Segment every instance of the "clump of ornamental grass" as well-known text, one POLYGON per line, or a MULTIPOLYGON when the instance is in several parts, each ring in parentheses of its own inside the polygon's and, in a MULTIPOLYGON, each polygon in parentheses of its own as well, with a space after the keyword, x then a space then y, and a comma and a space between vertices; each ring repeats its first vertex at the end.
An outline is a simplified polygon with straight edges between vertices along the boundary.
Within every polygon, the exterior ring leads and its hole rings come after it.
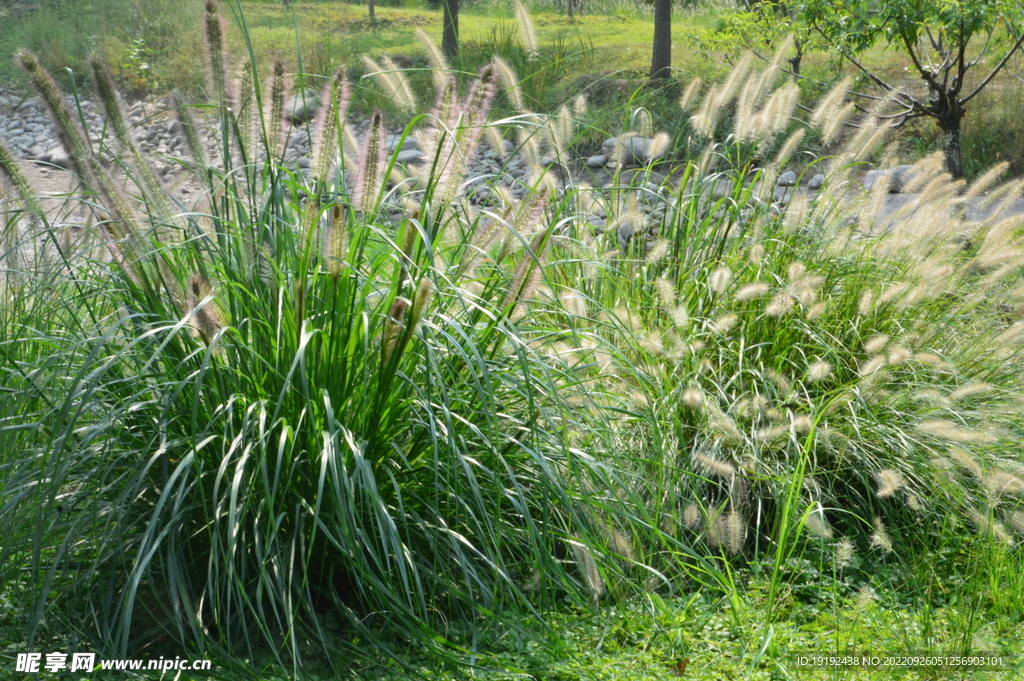
MULTIPOLYGON (((441 80, 434 110, 419 127, 426 163, 401 174, 384 151, 386 123, 379 113, 352 155, 343 150, 349 86, 343 70, 325 86, 309 178, 278 165, 284 81, 282 68, 273 69, 266 108, 259 109, 260 72, 253 63, 232 84, 217 3, 208 2, 205 22, 214 116, 200 119, 184 101, 177 107, 194 155, 184 160, 206 188, 197 211, 176 213, 132 141, 104 66, 93 63, 118 152, 127 178, 100 164, 50 75, 27 52, 20 59, 48 105, 76 170, 96 193, 89 240, 112 251, 114 258, 84 258, 12 293, 14 311, 45 299, 30 326, 23 315, 4 313, 1 341, 18 368, 6 385, 21 426, 0 431, 0 442, 21 452, 1 473, 2 577, 28 574, 24 625, 30 638, 45 627, 79 632, 111 656, 170 642, 239 658, 270 654, 297 667, 316 663, 342 669, 370 650, 394 656, 396 642, 417 641, 441 659, 460 659, 446 625, 500 612, 535 612, 567 596, 583 604, 634 588, 623 576, 643 558, 630 539, 648 520, 628 504, 612 474, 592 454, 571 446, 565 432, 587 428, 559 392, 564 379, 521 337, 515 322, 544 297, 550 245, 559 223, 553 189, 538 176, 525 199, 480 210, 464 197, 464 173, 484 134, 496 88, 496 69, 487 65, 462 94, 452 77, 441 80), (212 166, 198 130, 205 125, 217 135, 221 158, 212 166)), ((26 211, 42 213, 25 178, 4 165, 26 211)))
MULTIPOLYGON (((884 142, 885 126, 869 121, 838 150, 826 188, 814 198, 767 207, 755 190, 760 179, 773 188, 776 166, 730 165, 729 145, 761 146, 779 132, 766 107, 779 107, 788 117, 796 105, 773 84, 771 71, 758 72, 744 59, 726 82, 709 90, 693 124, 711 137, 724 106, 739 101, 732 138, 688 166, 657 234, 644 235, 652 251, 615 251, 611 237, 578 230, 552 241, 547 270, 556 301, 582 297, 595 310, 615 308, 614 314, 570 315, 558 303, 536 305, 537 343, 561 343, 551 362, 573 368, 571 389, 591 398, 591 416, 614 458, 632 494, 646 501, 667 535, 737 559, 778 558, 796 546, 823 544, 846 565, 855 551, 863 564, 907 559, 917 551, 929 551, 954 516, 970 529, 977 508, 986 508, 1000 527, 1011 527, 1020 507, 1021 403, 1014 395, 1021 385, 1022 289, 1016 278, 1024 261, 1018 218, 1004 217, 1000 208, 1021 194, 1015 183, 993 192, 991 217, 973 222, 962 220, 963 195, 991 189, 991 177, 976 191, 953 182, 930 157, 912 171, 919 197, 894 215, 881 214, 880 189, 850 197, 848 164, 861 160, 884 142)), ((623 225, 631 206, 607 202, 609 225, 623 225)), ((833 92, 824 105, 829 111, 843 105, 833 92)))

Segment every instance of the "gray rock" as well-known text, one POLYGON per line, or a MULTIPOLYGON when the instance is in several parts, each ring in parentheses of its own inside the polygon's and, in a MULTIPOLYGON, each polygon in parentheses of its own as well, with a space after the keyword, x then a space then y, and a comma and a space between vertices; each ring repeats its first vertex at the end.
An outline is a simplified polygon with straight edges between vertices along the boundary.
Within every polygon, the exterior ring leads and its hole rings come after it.
POLYGON ((651 139, 642 137, 630 137, 622 142, 623 152, 623 162, 632 165, 641 165, 646 163, 650 160, 649 153, 651 139))
POLYGON ((787 204, 793 195, 793 188, 786 186, 777 186, 773 192, 773 198, 775 202, 783 205, 787 204))
POLYGON ((400 140, 401 142, 401 151, 418 150, 421 148, 417 139, 410 136, 405 138, 403 142, 401 139, 401 135, 389 135, 386 140, 385 150, 388 154, 393 153, 398 147, 400 140))
POLYGON ((286 118, 294 123, 303 123, 313 118, 316 114, 319 108, 319 94, 316 90, 308 89, 297 93, 286 102, 284 109, 284 113, 286 118))
POLYGON ((604 154, 599 154, 591 157, 587 159, 585 163, 587 167, 592 168, 596 168, 604 166, 608 161, 608 156, 604 154))
POLYGON ((616 231, 616 236, 617 242, 621 250, 626 251, 632 238, 638 233, 642 231, 642 226, 634 222, 634 220, 626 219, 621 222, 616 231))
POLYGON ((917 177, 917 173, 914 169, 912 165, 899 165, 888 171, 890 177, 889 188, 889 193, 900 193, 917 177))
POLYGON ((396 161, 399 163, 407 164, 408 163, 414 163, 420 161, 423 155, 422 152, 414 148, 405 149, 397 154, 396 161))
POLYGON ((602 150, 603 154, 607 157, 611 157, 614 153, 615 149, 618 144, 618 138, 609 138, 602 143, 602 150))
POLYGON ((909 183, 915 178, 917 174, 912 165, 900 165, 888 170, 875 170, 869 171, 865 176, 863 183, 864 187, 869 190, 879 181, 888 181, 888 193, 899 193, 903 192, 909 183))
POLYGON ((787 171, 778 178, 777 186, 782 187, 790 187, 795 185, 797 181, 797 175, 795 171, 787 171))
POLYGON ((812 177, 808 184, 808 188, 812 190, 817 190, 821 188, 824 184, 826 179, 824 174, 819 173, 812 177))

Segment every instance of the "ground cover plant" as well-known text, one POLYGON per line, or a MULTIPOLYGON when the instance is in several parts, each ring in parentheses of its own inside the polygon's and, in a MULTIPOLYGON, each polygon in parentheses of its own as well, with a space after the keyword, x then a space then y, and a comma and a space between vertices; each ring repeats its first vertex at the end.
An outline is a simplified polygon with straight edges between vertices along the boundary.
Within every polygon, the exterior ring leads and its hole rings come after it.
POLYGON ((858 616, 889 629, 888 645, 953 654, 993 651, 1020 668, 1024 462, 1020 460, 1022 295, 1020 218, 1005 210, 1021 193, 1021 181, 1000 184, 1000 166, 968 185, 948 177, 936 155, 905 171, 917 197, 886 213, 888 180, 865 191, 850 179, 862 161, 891 165, 884 121, 851 116, 842 85, 800 114, 798 88, 781 73, 785 49, 764 69, 747 57, 719 84, 690 83, 678 104, 683 129, 660 133, 650 112, 632 107, 609 150, 607 176, 584 176, 569 155, 588 113, 583 99, 538 114, 515 67, 498 58, 471 74, 454 74, 428 36, 421 39, 435 96, 429 115, 410 102, 423 95, 402 70, 377 61, 366 66, 404 131, 389 138, 386 116, 375 112, 361 136, 348 123, 353 87, 344 67, 323 83, 308 168, 284 158, 285 68, 229 52, 221 6, 206 4, 208 98, 174 106, 190 152, 178 160, 203 190, 192 206, 171 197, 132 137, 103 59, 89 65, 110 133, 93 148, 73 104, 31 51, 18 60, 54 119, 81 187, 69 197, 74 224, 57 224, 15 159, 0 145, 4 181, 1 448, 0 587, 14 652, 57 640, 121 656, 195 650, 251 675, 259 664, 282 676, 485 674, 589 678, 580 666, 609 650, 632 674, 652 663, 661 675, 742 673, 796 678, 789 656, 808 642, 795 624, 829 632, 833 649, 866 643, 858 616), (468 171, 480 158, 522 170, 511 188, 468 171), (829 155, 794 165, 794 155, 810 130, 829 155), (824 179, 813 194, 784 172, 791 166, 824 179), (419 163, 397 161, 408 139, 422 152, 419 163), (499 96, 514 116, 492 115, 499 96))

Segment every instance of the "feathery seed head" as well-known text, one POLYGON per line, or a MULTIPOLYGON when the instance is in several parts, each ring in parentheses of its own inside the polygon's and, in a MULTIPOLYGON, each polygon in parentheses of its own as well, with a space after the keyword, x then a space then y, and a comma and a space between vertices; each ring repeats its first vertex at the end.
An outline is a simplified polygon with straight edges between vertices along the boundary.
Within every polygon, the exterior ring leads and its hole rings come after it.
POLYGON ((951 392, 948 397, 950 401, 955 402, 977 395, 986 393, 996 389, 991 384, 985 383, 969 383, 951 392))
POLYGON ((382 184, 384 165, 384 143, 385 133, 383 121, 383 117, 380 112, 375 112, 360 156, 353 195, 353 204, 364 213, 370 213, 376 209, 376 203, 382 184))
POLYGON ((966 444, 992 443, 998 441, 997 437, 990 433, 973 429, 962 428, 951 422, 943 420, 926 420, 917 425, 917 430, 942 440, 966 444))
POLYGON ((657 159, 664 155, 668 150, 671 143, 671 139, 667 133, 663 132, 658 132, 653 138, 648 146, 647 155, 651 160, 657 159))
POLYGON ((949 462, 955 465, 975 478, 980 481, 984 481, 985 477, 983 469, 969 453, 958 447, 952 447, 949 451, 949 462))
POLYGON ((885 356, 880 354, 874 356, 861 365, 858 372, 858 375, 863 378, 871 377, 885 365, 886 361, 885 356))
POLYGON ((779 292, 772 300, 765 309, 765 315, 776 318, 781 317, 793 310, 795 302, 788 292, 779 292))
POLYGON ((217 308, 215 299, 207 300, 213 295, 212 288, 208 280, 200 275, 196 274, 189 279, 187 291, 187 304, 191 312, 189 320, 195 334, 205 342, 209 344, 224 326, 223 320, 217 308))
POLYGON ((851 564, 855 554, 855 550, 853 542, 847 538, 843 538, 836 543, 834 555, 834 563, 837 568, 842 569, 847 567, 851 564))
POLYGON ((766 372, 766 376, 777 389, 782 396, 788 396, 792 389, 792 385, 789 379, 782 373, 774 369, 770 369, 766 372))
POLYGON ((874 291, 871 289, 865 289, 860 296, 857 309, 859 315, 864 316, 869 315, 872 309, 874 300, 874 291))
POLYGON ((741 302, 763 297, 770 291, 769 285, 759 282, 746 285, 739 289, 734 296, 734 301, 741 302))
POLYGON ((732 480, 735 475, 736 471, 735 467, 730 463, 694 452, 692 455, 692 459, 695 469, 706 474, 718 479, 728 481, 732 480))
POLYGON ((893 551, 893 545, 891 539, 888 534, 885 526, 881 518, 875 516, 874 523, 875 530, 871 537, 871 543, 872 547, 879 548, 885 553, 889 553, 893 551))
POLYGON ((1019 495, 1024 494, 1024 481, 1008 472, 1000 470, 994 470, 985 478, 984 482, 987 489, 994 498, 998 498, 1004 495, 1019 495))
POLYGON ((736 555, 740 553, 742 549, 746 534, 746 523, 741 514, 734 510, 725 515, 724 519, 725 527, 725 545, 727 549, 731 554, 736 555))
POLYGON ((666 310, 672 310, 676 304, 676 293, 674 285, 669 281, 667 277, 663 276, 657 279, 654 283, 656 293, 659 301, 666 310))
POLYGON ((692 108, 700 93, 703 83, 700 78, 694 78, 689 84, 679 100, 679 104, 682 111, 687 112, 692 108))
POLYGON ((533 60, 539 57, 539 47, 532 20, 528 11, 520 0, 513 0, 517 22, 524 49, 527 53, 529 60, 533 60))
POLYGON ((592 554, 587 546, 575 541, 570 541, 569 544, 574 559, 583 575, 585 582, 591 593, 591 596, 595 604, 604 592, 604 583, 592 554))
POLYGON ((886 498, 891 496, 903 486, 903 479, 899 471, 892 469, 886 469, 876 472, 875 477, 877 483, 876 496, 879 498, 886 498))
POLYGON ((225 106, 230 106, 227 88, 228 83, 227 74, 228 65, 225 50, 225 42, 226 26, 224 20, 219 11, 218 3, 214 0, 206 0, 204 23, 206 40, 205 44, 208 62, 207 67, 213 93, 218 97, 221 104, 225 106))
POLYGON ((695 410, 701 409, 705 403, 705 397, 703 392, 698 388, 693 387, 684 391, 681 398, 684 405, 695 410))
POLYGON ((515 109, 521 112, 525 112, 526 108, 518 77, 515 72, 507 62, 499 56, 495 56, 492 61, 494 65, 498 78, 504 87, 511 103, 515 109))
POLYGON ((824 514, 824 510, 820 503, 815 503, 815 508, 806 516, 805 526, 809 531, 817 536, 827 539, 833 537, 833 531, 824 514))
POLYGON ((720 317, 711 322, 710 327, 709 327, 712 332, 723 336, 728 334, 735 328, 739 321, 739 317, 734 314, 728 314, 720 317))
POLYGON ((831 376, 833 366, 828 362, 821 360, 819 360, 814 362, 809 366, 807 374, 807 379, 809 383, 815 383, 825 380, 831 376))
POLYGON ((888 363, 891 365, 898 365, 910 360, 913 356, 913 352, 905 347, 899 346, 891 349, 888 358, 888 363))
MULTIPOLYGON (((683 522, 685 527, 691 531, 695 531, 699 528, 701 521, 701 516, 699 508, 694 504, 689 504, 685 509, 683 515, 683 522)), ((1024 522, 1022 522, 1022 526, 1021 532, 1024 533, 1024 522)), ((1024 521, 1024 514, 1021 514, 1024 521)))
POLYGON ((794 415, 792 422, 792 426, 795 431, 802 434, 810 432, 813 425, 813 422, 810 416, 804 414, 794 415))
POLYGON ((730 285, 732 280, 732 272, 728 267, 722 266, 713 271, 709 278, 709 286, 712 291, 719 294, 724 293, 730 285))
POLYGON ((873 355, 881 352, 889 342, 889 336, 879 334, 866 341, 863 348, 865 353, 873 355))
POLYGON ((451 67, 447 59, 435 41, 421 28, 417 28, 415 32, 416 38, 424 48, 432 69, 432 75, 436 91, 440 92, 445 88, 447 81, 450 77, 451 67))
POLYGON ((343 207, 339 204, 335 204, 332 209, 332 213, 324 239, 323 254, 328 270, 332 277, 337 278, 344 271, 345 241, 345 217, 343 207))

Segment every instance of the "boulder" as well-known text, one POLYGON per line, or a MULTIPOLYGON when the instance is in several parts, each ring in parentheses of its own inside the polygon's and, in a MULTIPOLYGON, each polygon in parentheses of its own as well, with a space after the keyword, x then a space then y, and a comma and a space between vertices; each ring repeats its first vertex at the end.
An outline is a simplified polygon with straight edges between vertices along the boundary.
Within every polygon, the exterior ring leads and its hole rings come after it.
POLYGON ((286 118, 294 123, 303 123, 313 118, 316 114, 319 108, 319 94, 316 90, 310 89, 298 92, 285 103, 284 112, 286 118))
POLYGON ((623 153, 623 162, 628 165, 643 165, 650 161, 649 151, 652 140, 650 138, 638 137, 630 137, 622 141, 623 153))
POLYGON ((598 168, 604 166, 608 161, 608 157, 604 154, 600 154, 590 157, 584 162, 588 168, 598 168))

